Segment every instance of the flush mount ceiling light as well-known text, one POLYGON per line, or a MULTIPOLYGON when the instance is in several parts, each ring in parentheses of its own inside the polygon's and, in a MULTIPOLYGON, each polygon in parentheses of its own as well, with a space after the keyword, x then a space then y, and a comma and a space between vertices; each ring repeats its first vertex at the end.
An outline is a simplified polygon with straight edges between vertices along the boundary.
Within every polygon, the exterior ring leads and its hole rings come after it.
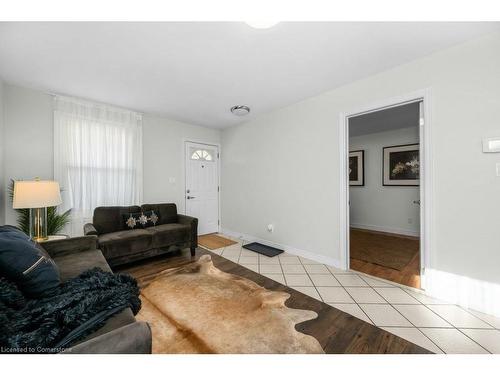
POLYGON ((253 20, 255 21, 250 21, 244 22, 251 27, 258 29, 265 29, 270 28, 274 26, 278 23, 277 21, 265 20, 253 20))
POLYGON ((236 105, 231 108, 231 111, 234 115, 239 116, 244 116, 248 114, 250 112, 250 108, 248 106, 242 105, 236 105))

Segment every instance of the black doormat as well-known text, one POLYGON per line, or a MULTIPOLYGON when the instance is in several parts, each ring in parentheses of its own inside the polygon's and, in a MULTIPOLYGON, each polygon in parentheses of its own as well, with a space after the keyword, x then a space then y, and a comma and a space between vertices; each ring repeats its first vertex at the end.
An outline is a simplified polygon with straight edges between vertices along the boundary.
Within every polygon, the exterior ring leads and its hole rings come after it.
POLYGON ((257 253, 265 255, 269 257, 273 257, 280 254, 284 252, 285 251, 276 248, 259 243, 255 242, 244 245, 242 247, 257 253))

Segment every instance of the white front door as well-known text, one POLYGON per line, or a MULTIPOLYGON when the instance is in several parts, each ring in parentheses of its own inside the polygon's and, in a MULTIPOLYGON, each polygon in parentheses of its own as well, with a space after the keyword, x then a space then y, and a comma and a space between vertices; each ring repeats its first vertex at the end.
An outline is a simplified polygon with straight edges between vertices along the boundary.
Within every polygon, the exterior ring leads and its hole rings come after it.
POLYGON ((218 232, 219 216, 219 203, 218 199, 219 195, 218 156, 219 154, 217 146, 190 142, 186 142, 185 148, 186 152, 186 182, 185 199, 186 215, 198 218, 198 235, 210 233, 218 232))

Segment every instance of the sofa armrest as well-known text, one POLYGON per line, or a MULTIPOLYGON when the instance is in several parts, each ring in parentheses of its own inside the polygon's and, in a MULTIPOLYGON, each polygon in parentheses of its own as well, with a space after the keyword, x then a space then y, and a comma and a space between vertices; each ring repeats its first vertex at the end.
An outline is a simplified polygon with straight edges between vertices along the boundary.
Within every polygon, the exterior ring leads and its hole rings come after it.
POLYGON ((152 350, 152 336, 150 326, 145 322, 141 322, 137 321, 86 341, 64 350, 62 354, 147 354, 151 354, 152 350))
POLYGON ((179 214, 177 215, 178 219, 178 223, 183 224, 189 224, 191 227, 191 247, 193 248, 197 247, 197 239, 198 237, 197 232, 198 220, 197 218, 179 214))
POLYGON ((41 245, 49 254, 52 257, 60 256, 68 254, 73 253, 89 250, 97 250, 97 236, 93 235, 94 236, 88 236, 74 237, 65 239, 42 242, 41 245))
POLYGON ((96 229, 92 223, 86 223, 84 226, 84 235, 98 235, 98 233, 96 229))

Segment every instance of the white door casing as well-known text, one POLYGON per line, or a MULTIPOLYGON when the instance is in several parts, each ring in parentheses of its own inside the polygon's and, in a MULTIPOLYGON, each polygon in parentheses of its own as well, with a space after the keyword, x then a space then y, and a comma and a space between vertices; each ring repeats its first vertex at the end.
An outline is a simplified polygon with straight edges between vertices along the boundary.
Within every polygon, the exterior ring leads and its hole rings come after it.
POLYGON ((198 235, 218 232, 219 218, 219 186, 218 157, 219 153, 218 146, 192 142, 185 142, 185 199, 186 215, 198 218, 198 235))
POLYGON ((340 250, 340 268, 349 269, 349 196, 348 163, 349 141, 348 121, 350 117, 356 116, 414 102, 420 102, 419 125, 420 165, 420 247, 421 289, 426 289, 426 282, 425 271, 429 267, 432 242, 433 214, 432 210, 433 188, 433 169, 432 158, 430 106, 432 102, 430 88, 384 100, 370 105, 344 112, 339 114, 339 146, 341 167, 339 176, 340 186, 339 206, 340 210, 340 240, 339 244, 340 250))

